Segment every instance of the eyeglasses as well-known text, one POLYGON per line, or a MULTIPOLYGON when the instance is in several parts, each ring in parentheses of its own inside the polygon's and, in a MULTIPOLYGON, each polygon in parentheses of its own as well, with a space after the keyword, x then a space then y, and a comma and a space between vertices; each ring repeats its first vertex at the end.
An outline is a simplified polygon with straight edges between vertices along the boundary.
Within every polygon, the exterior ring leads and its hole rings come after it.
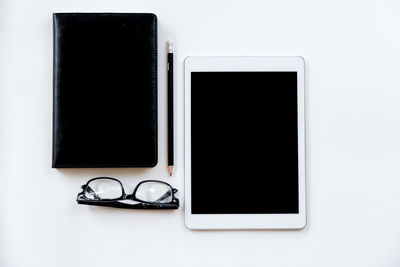
POLYGON ((146 180, 139 183, 135 188, 132 194, 126 194, 122 183, 117 179, 109 177, 98 177, 90 180, 84 185, 80 187, 84 190, 76 196, 78 204, 102 206, 132 209, 177 209, 179 206, 179 200, 174 195, 178 190, 172 187, 166 182, 155 180, 146 180))

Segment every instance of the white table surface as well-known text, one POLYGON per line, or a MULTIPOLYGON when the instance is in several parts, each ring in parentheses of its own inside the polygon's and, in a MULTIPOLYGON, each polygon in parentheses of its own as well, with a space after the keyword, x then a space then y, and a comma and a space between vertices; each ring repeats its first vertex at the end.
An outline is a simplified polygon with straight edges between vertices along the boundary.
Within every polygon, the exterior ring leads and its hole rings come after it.
POLYGON ((60 267, 81 266, 379 266, 400 266, 400 44, 400 2, 396 0, 367 1, 355 0, 324 1, 310 0, 254 1, 203 0, 199 1, 125 0, 1 0, 0 5, 0 266, 60 267), (134 185, 144 178, 158 178, 169 182, 181 190, 179 196, 183 201, 183 59, 189 55, 302 55, 306 61, 307 115, 308 227, 299 231, 190 231, 184 227, 182 210, 167 212, 155 212, 124 210, 76 205, 75 199, 81 185, 93 176, 105 175, 120 178, 125 185, 134 185), (77 169, 61 170, 51 169, 52 97, 52 12, 102 12, 152 12, 158 15, 159 23, 159 163, 154 169, 77 169), (176 173, 171 179, 166 176, 166 67, 165 42, 171 38, 176 45, 176 173))

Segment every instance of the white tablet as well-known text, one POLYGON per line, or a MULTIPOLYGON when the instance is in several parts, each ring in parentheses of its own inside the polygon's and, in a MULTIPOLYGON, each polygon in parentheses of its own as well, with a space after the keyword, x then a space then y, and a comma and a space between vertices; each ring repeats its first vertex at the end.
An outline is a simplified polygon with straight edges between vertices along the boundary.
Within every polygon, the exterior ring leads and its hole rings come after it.
POLYGON ((305 118, 304 95, 304 60, 300 57, 188 57, 185 61, 185 225, 191 229, 290 229, 303 228, 306 224, 305 157, 305 118))

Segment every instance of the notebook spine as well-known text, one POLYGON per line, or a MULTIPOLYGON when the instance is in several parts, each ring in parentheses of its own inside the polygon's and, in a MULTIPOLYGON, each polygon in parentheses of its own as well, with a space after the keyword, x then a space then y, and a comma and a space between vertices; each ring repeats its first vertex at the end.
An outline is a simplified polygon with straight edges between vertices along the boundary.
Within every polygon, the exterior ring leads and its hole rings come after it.
POLYGON ((58 53, 57 55, 58 48, 58 44, 57 21, 57 14, 53 12, 53 116, 52 121, 53 119, 52 144, 52 168, 56 168, 56 154, 57 156, 56 150, 57 146, 56 142, 56 138, 58 129, 57 120, 58 113, 57 109, 58 103, 57 105, 58 97, 58 89, 57 91, 58 85, 58 53))

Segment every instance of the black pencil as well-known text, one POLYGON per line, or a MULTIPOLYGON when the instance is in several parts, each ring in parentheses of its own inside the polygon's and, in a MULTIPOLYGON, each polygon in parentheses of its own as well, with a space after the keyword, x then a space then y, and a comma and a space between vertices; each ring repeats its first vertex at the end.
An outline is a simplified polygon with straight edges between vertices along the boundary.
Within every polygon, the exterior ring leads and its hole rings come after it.
POLYGON ((170 176, 172 176, 173 169, 174 165, 174 120, 173 111, 174 107, 173 92, 173 45, 171 41, 168 41, 168 63, 167 67, 168 73, 168 171, 170 176))

